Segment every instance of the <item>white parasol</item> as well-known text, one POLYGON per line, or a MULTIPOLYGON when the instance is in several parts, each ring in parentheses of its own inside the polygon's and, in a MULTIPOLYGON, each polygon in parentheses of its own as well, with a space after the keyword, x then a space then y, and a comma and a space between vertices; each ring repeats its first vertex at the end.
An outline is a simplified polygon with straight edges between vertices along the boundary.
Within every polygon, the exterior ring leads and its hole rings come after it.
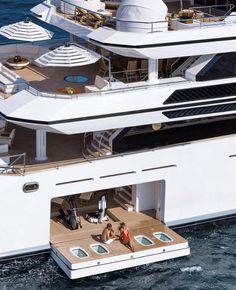
POLYGON ((101 57, 100 55, 83 47, 81 47, 75 44, 66 44, 64 45, 59 47, 41 56, 37 59, 35 61, 39 66, 44 67, 52 66, 65 67, 72 67, 88 65, 97 62, 101 57))
POLYGON ((24 41, 28 41, 32 42, 46 40, 51 39, 53 35, 53 33, 34 23, 29 19, 28 18, 24 21, 23 21, 0 27, 0 34, 4 36, 9 39, 19 40, 24 41))

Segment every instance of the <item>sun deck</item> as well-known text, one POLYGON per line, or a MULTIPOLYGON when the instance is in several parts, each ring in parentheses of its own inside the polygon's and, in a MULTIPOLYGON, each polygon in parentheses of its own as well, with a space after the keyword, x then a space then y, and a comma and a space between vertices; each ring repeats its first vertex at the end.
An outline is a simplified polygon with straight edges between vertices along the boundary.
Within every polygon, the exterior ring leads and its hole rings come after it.
MULTIPOLYGON (((166 21, 166 24, 164 20, 160 22, 164 29, 167 25, 169 31, 193 28, 202 28, 202 26, 212 24, 216 22, 224 24, 225 17, 228 16, 232 12, 234 5, 228 4, 228 3, 221 5, 204 6, 194 5, 197 7, 191 7, 191 1, 174 1, 170 3, 166 3, 168 10, 166 21), (181 16, 183 11, 191 10, 192 8, 195 14, 191 16, 191 20, 186 21, 181 16)), ((116 26, 116 16, 119 5, 118 3, 106 3, 105 10, 101 12, 95 12, 91 10, 80 7, 73 4, 69 4, 65 1, 61 0, 60 6, 57 6, 56 13, 66 19, 73 22, 78 25, 87 29, 87 33, 102 26, 105 26, 115 28, 116 26)), ((154 25, 158 22, 150 22, 150 27, 149 28, 150 32, 157 32, 160 28, 152 30, 154 25)), ((142 25, 142 21, 136 23, 142 25)))
POLYGON ((63 88, 72 87, 78 90, 82 93, 84 92, 84 85, 89 85, 94 83, 95 76, 98 70, 98 65, 96 64, 79 67, 58 67, 60 68, 51 67, 41 68, 33 64, 31 64, 23 69, 19 70, 12 70, 16 73, 21 77, 28 82, 30 86, 41 92, 46 92, 58 94, 63 94, 63 88), (84 83, 77 82, 72 80, 72 82, 68 82, 65 78, 68 76, 77 76, 79 75, 84 76, 89 79, 84 83))

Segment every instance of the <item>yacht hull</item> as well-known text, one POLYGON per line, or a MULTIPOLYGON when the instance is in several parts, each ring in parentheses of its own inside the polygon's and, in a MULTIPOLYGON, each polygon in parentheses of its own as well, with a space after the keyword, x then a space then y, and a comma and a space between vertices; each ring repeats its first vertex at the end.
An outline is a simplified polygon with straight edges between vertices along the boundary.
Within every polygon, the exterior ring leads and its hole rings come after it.
MULTIPOLYGON (((7 216, 9 221, 1 223, 0 230, 4 233, 0 247, 0 258, 35 251, 49 247, 50 237, 50 207, 52 198, 76 194, 91 191, 104 190, 132 184, 136 191, 134 206, 136 211, 142 211, 154 206, 149 196, 143 192, 152 192, 161 181, 164 185, 163 189, 164 201, 160 206, 162 213, 161 219, 168 225, 175 226, 223 216, 236 214, 235 175, 236 135, 222 137, 165 147, 161 149, 155 149, 138 153, 112 156, 106 158, 86 161, 65 166, 53 164, 45 169, 40 171, 40 167, 31 171, 29 167, 23 177, 10 172, 0 175, 1 188, 0 193, 0 217, 3 222, 7 216), (23 190, 25 184, 31 182, 39 184, 38 191, 26 193, 23 190), (15 214, 9 216, 9 210, 15 214)), ((159 208, 158 203, 154 207, 159 208)))

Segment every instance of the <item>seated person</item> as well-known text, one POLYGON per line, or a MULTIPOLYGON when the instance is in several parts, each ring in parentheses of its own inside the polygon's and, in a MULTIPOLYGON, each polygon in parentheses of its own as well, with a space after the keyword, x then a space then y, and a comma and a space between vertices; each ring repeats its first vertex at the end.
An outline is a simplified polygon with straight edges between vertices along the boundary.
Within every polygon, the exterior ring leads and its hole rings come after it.
POLYGON ((125 223, 123 221, 120 225, 119 229, 120 231, 120 239, 121 243, 125 245, 126 246, 128 246, 134 253, 134 248, 132 244, 130 233, 125 223))
POLYGON ((102 240, 105 244, 109 244, 113 242, 115 240, 119 238, 115 236, 114 231, 112 228, 112 226, 109 222, 106 227, 104 229, 102 233, 102 237, 101 235, 102 240))

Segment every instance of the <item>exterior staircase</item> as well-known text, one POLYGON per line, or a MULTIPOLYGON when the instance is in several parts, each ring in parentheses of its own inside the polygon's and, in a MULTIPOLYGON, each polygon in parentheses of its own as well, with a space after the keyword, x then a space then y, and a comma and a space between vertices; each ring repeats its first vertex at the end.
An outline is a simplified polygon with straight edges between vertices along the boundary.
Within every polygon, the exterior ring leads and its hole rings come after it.
POLYGON ((198 56, 191 56, 189 57, 180 65, 171 73, 171 77, 183 76, 185 75, 185 71, 192 66, 192 64, 200 57, 198 56))
POLYGON ((128 211, 133 211, 134 207, 132 203, 132 186, 125 186, 123 187, 117 188, 114 197, 114 201, 120 205, 123 208, 128 211))
POLYGON ((112 130, 108 130, 94 133, 93 136, 91 143, 90 143, 86 145, 84 150, 83 151, 83 156, 86 158, 90 158, 107 156, 112 155, 112 143, 114 139, 123 129, 110 129, 112 130))

